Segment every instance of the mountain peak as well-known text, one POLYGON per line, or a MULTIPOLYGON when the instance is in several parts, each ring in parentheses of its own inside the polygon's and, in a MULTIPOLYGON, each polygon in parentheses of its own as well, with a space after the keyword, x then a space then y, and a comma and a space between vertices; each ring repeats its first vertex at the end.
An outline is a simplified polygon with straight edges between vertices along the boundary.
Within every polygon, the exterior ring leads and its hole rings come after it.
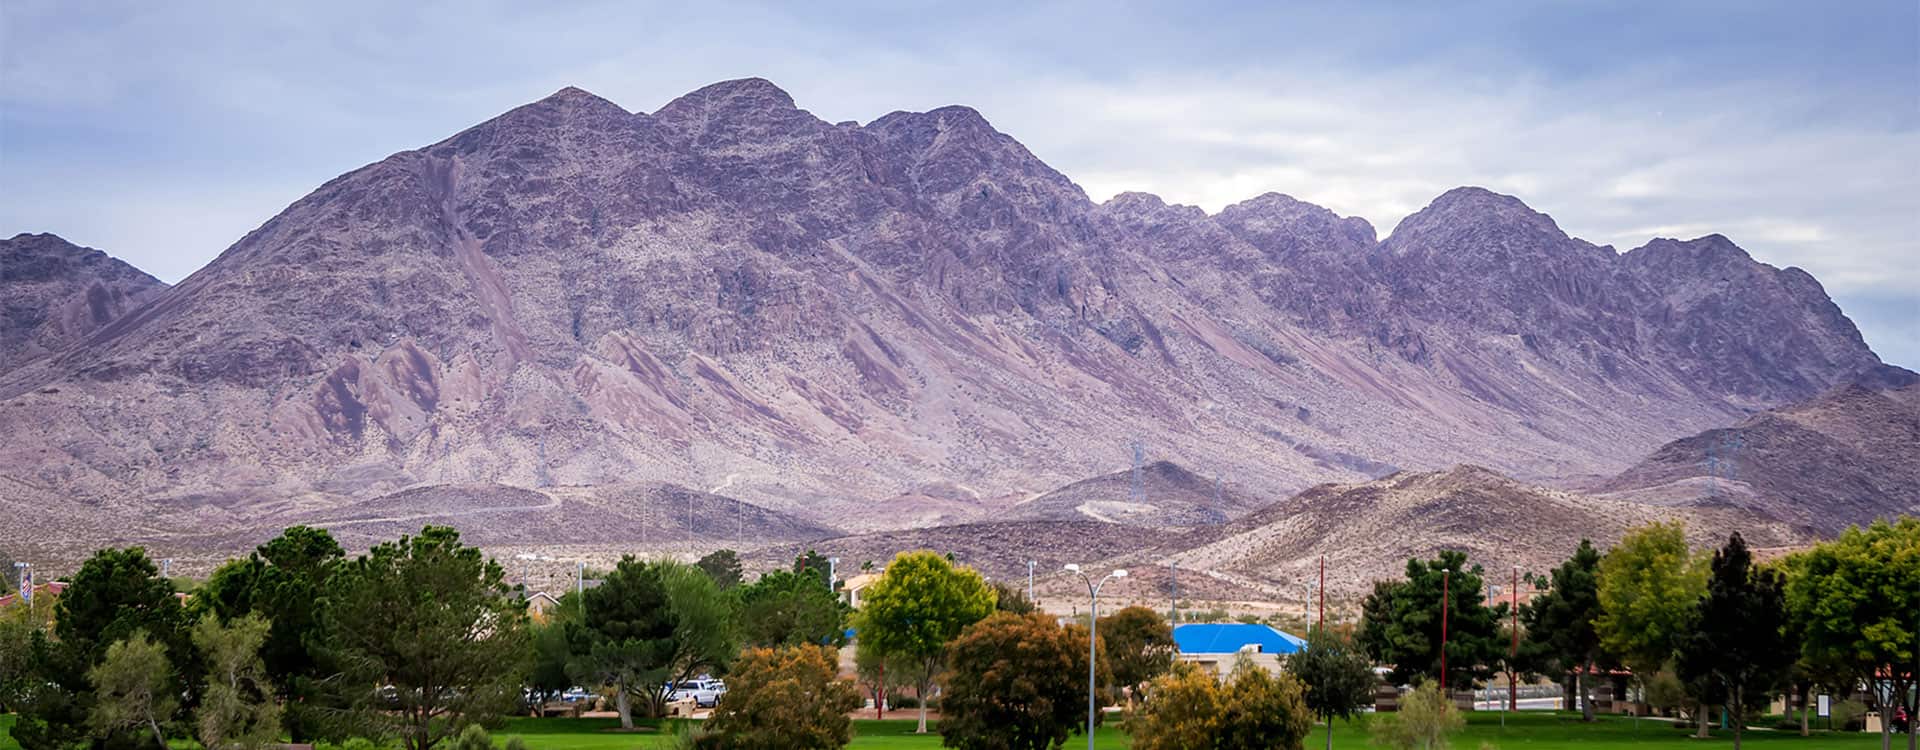
POLYGON ((710 116, 725 116, 736 117, 755 112, 779 112, 797 109, 794 99, 784 90, 764 78, 751 77, 718 82, 702 87, 675 99, 656 112, 654 116, 667 120, 682 119, 694 113, 704 113, 710 116))
POLYGON ((1424 208, 1402 220, 1389 238, 1388 243, 1404 250, 1410 246, 1409 241, 1431 233, 1450 234, 1472 227, 1501 226, 1525 230, 1559 239, 1568 238, 1549 215, 1534 210, 1516 197, 1473 186, 1464 186, 1451 189, 1437 197, 1424 208))

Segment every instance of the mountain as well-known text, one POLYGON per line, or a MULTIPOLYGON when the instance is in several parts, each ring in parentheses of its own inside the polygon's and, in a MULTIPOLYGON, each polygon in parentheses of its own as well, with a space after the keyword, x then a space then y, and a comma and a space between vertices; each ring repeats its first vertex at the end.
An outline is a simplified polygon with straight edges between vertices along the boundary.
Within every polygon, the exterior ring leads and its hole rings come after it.
POLYGON ((1147 458, 1230 478, 1236 497, 1227 517, 1315 485, 1474 462, 1524 479, 1615 473, 1672 439, 1810 396, 1879 364, 1852 326, 1806 274, 1758 264, 1720 239, 1657 243, 1622 255, 1569 237, 1517 199, 1470 187, 1443 194, 1381 241, 1365 221, 1272 193, 1212 214, 1133 192, 1095 204, 1071 181, 966 106, 889 114, 865 124, 822 122, 767 80, 746 79, 713 84, 642 114, 571 87, 418 150, 404 151, 331 180, 239 240, 203 269, 93 332, 84 343, 0 374, 0 434, 35 437, 0 443, 0 478, 26 482, 109 518, 164 509, 203 528, 252 529, 290 505, 337 508, 418 488, 597 486, 650 482, 702 488, 819 525, 861 531, 992 518, 1050 489, 1127 468, 1137 436, 1147 458))
POLYGON ((1812 399, 1754 415, 1734 425, 1706 431, 1668 443, 1634 466, 1587 489, 1613 497, 1639 502, 1681 506, 1737 508, 1825 534, 1834 534, 1848 526, 1902 514, 1920 513, 1920 376, 1888 367, 1873 377, 1844 384, 1812 399))
POLYGON ((167 287, 164 283, 126 263, 97 250, 76 246, 53 234, 20 234, 0 243, 0 305, 0 374, 31 361, 70 347, 167 287))
POLYGON ((1408 557, 1430 558, 1443 550, 1462 551, 1489 571, 1502 572, 1517 564, 1527 571, 1543 574, 1564 560, 1584 537, 1605 548, 1634 526, 1657 520, 1681 520, 1695 546, 1711 546, 1724 542, 1725 535, 1738 529, 1756 547, 1796 544, 1806 538, 1790 525, 1725 508, 1677 508, 1598 498, 1530 485, 1478 466, 1459 466, 1441 471, 1400 473, 1367 483, 1318 486, 1223 527, 1204 530, 1181 541, 1179 552, 1155 552, 1144 559, 1154 565, 1173 561, 1186 570, 1204 570, 1280 592, 1316 575, 1320 556, 1327 557, 1329 591, 1347 597, 1370 591, 1372 581, 1401 575, 1408 557))

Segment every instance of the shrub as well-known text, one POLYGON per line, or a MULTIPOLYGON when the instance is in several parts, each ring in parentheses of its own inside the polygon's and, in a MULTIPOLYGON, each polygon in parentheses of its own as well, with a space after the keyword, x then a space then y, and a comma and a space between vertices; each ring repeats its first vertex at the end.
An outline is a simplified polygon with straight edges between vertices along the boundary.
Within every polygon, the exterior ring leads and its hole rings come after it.
POLYGON ((1435 682, 1427 682, 1406 695, 1397 713, 1376 718, 1372 726, 1375 742, 1399 750, 1446 750, 1450 746, 1446 736, 1464 726, 1465 721, 1458 710, 1440 692, 1435 682))
POLYGON ((478 724, 469 724, 459 732, 451 744, 450 750, 494 750, 491 738, 486 729, 478 724))
POLYGON ((704 728, 718 736, 716 744, 708 745, 703 738, 691 738, 695 745, 761 750, 806 750, 842 747, 851 741, 851 722, 847 714, 861 706, 860 694, 850 681, 838 679, 833 649, 808 644, 775 648, 752 648, 742 653, 729 676, 729 690, 704 728))

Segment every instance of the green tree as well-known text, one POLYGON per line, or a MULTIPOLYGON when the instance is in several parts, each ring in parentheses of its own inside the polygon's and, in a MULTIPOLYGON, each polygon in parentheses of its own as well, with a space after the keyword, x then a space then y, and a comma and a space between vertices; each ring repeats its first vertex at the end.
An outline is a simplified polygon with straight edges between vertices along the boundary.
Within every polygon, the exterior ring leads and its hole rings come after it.
POLYGON ((26 709, 25 702, 36 684, 46 681, 35 677, 39 673, 35 656, 35 643, 44 643, 52 624, 53 605, 43 602, 38 606, 16 605, 0 609, 0 713, 22 712, 26 709))
POLYGON ((512 596, 499 564, 460 542, 457 530, 429 525, 418 534, 375 546, 369 553, 339 566, 331 580, 322 622, 328 637, 327 656, 340 672, 332 681, 363 733, 377 737, 397 733, 406 750, 428 750, 470 724, 490 722, 515 708, 530 658, 524 605, 512 596))
POLYGON ((660 568, 627 555, 601 580, 601 585, 585 591, 580 621, 566 624, 572 655, 567 671, 582 683, 611 686, 614 691, 615 707, 623 728, 632 729, 632 699, 648 701, 668 677, 667 653, 671 650, 675 626, 660 568))
POLYGON ((571 591, 560 597, 545 621, 530 622, 530 638, 533 650, 532 666, 529 676, 529 686, 541 700, 547 700, 574 685, 573 675, 569 671, 569 665, 573 658, 568 628, 578 629, 582 621, 580 597, 571 591))
POLYGON ((1598 580, 1601 557, 1589 540, 1583 539, 1573 555, 1552 572, 1549 587, 1521 612, 1529 639, 1541 647, 1538 653, 1557 666, 1560 672, 1573 672, 1584 721, 1591 722, 1594 716, 1588 676, 1603 660, 1600 637, 1593 624, 1599 616, 1598 580))
POLYGON ((1308 708, 1326 723, 1326 748, 1332 748, 1333 719, 1337 717, 1350 721, 1372 703, 1378 679, 1373 670, 1371 660, 1352 638, 1340 635, 1324 627, 1315 627, 1310 630, 1303 648, 1287 659, 1287 670, 1306 687, 1305 701, 1308 708))
POLYGON ((836 594, 823 586, 813 576, 781 571, 774 571, 763 575, 754 583, 740 589, 741 612, 740 620, 746 644, 751 646, 768 647, 807 644, 838 647, 845 644, 845 625, 849 610, 836 594))
POLYGON ((969 568, 957 568, 943 556, 924 550, 897 555, 878 581, 868 587, 863 597, 865 605, 855 619, 858 636, 886 655, 919 661, 921 678, 915 689, 921 703, 917 733, 926 733, 926 700, 948 643, 970 625, 987 617, 994 609, 993 592, 978 573, 969 568))
MULTIPOLYGON (((665 660, 670 676, 676 683, 688 680, 703 672, 724 670, 741 649, 733 601, 722 593, 711 578, 697 568, 681 563, 668 561, 659 563, 674 627, 665 660)), ((668 694, 663 688, 656 691, 651 706, 654 715, 664 714, 668 694)))
MULTIPOLYGON (((1674 522, 1649 524, 1632 530, 1601 559, 1596 591, 1601 613, 1593 622, 1603 649, 1621 660, 1636 676, 1652 675, 1662 670, 1673 658, 1682 639, 1693 630, 1697 602, 1705 595, 1707 569, 1687 545, 1683 525, 1674 522)), ((1698 722, 1701 737, 1707 734, 1706 722, 1698 722)), ((1697 706, 1697 714, 1704 715, 1704 708, 1697 706)))
POLYGON ((1114 687, 1126 689, 1131 705, 1131 696, 1142 692, 1146 683, 1171 669, 1177 649, 1170 625, 1153 610, 1138 606, 1129 606, 1100 619, 1098 631, 1101 643, 1102 666, 1106 669, 1109 681, 1114 687))
POLYGON ((1088 672, 1086 629, 1077 625, 1062 627, 1051 616, 997 613, 967 628, 949 646, 947 657, 949 671, 941 704, 942 718, 940 726, 943 746, 970 750, 1034 750, 1062 744, 1072 734, 1083 729, 1087 685, 1080 678, 1088 672))
POLYGON ((1268 748, 1301 749, 1311 728, 1312 714, 1305 701, 1301 683, 1291 675, 1273 676, 1262 668, 1243 661, 1223 682, 1193 665, 1180 663, 1173 671, 1153 681, 1148 702, 1129 723, 1135 750, 1264 750, 1268 748))
POLYGON ((1499 622, 1507 613, 1505 602, 1491 609, 1483 604, 1482 569, 1477 565, 1468 568, 1465 553, 1444 550, 1432 561, 1409 559, 1404 580, 1379 582, 1364 602, 1360 643, 1376 661, 1395 665, 1392 679, 1403 684, 1421 678, 1437 679, 1441 674, 1442 650, 1443 591, 1447 594, 1445 612, 1445 659, 1448 685, 1464 688, 1491 674, 1491 668, 1504 653, 1499 622))
MULTIPOLYGON (((86 740, 95 693, 86 677, 92 668, 102 662, 109 647, 142 631, 172 655, 169 696, 191 695, 194 686, 182 676, 194 667, 195 659, 185 634, 183 609, 167 583, 142 548, 102 549, 84 562, 54 605, 52 636, 29 634, 33 691, 25 699, 12 734, 26 749, 65 748, 86 740)), ((129 738, 117 736, 105 744, 127 745, 129 738)))
POLYGON ((143 727, 151 731, 155 744, 163 750, 168 748, 160 723, 173 715, 179 704, 164 646, 150 639, 144 631, 137 631, 125 640, 111 644, 106 650, 102 660, 88 671, 87 677, 94 689, 96 697, 89 714, 89 723, 99 736, 108 737, 123 730, 143 727))
POLYGON ((196 612, 211 613, 225 623, 255 613, 268 617, 273 626, 260 650, 268 682, 274 685, 282 702, 287 706, 286 728, 297 742, 312 738, 312 721, 306 717, 322 699, 316 683, 331 672, 320 660, 315 644, 325 642, 320 616, 329 577, 345 558, 344 551, 325 529, 294 525, 255 549, 247 558, 234 560, 220 566, 196 592, 191 602, 196 612))
POLYGON ((1676 664, 1683 680, 1709 682, 1731 715, 1736 750, 1741 746, 1744 725, 1756 709, 1764 710, 1771 688, 1784 682, 1795 655, 1785 638, 1786 618, 1783 583, 1775 570, 1753 567, 1751 553, 1737 531, 1713 557, 1706 596, 1697 603, 1696 628, 1681 641, 1676 664))
POLYGON ((1445 750, 1449 747, 1448 736, 1464 726, 1465 720, 1447 697, 1441 694, 1436 683, 1427 682, 1406 695, 1397 712, 1380 717, 1373 723, 1373 733, 1376 742, 1398 750, 1445 750))
POLYGON ((796 556, 791 570, 793 573, 813 577, 824 587, 832 590, 836 588, 833 582, 828 579, 834 574, 833 565, 829 558, 809 548, 803 555, 796 556))
POLYGON ((995 593, 995 605, 996 611, 1017 614, 1030 614, 1037 611, 1037 606, 1025 595, 1025 591, 1003 581, 993 581, 989 582, 995 593))
POLYGON ((205 750, 251 750, 277 744, 280 733, 280 708, 272 685, 267 679, 260 651, 269 634, 271 623, 256 612, 223 625, 216 616, 206 615, 193 629, 192 638, 208 667, 202 701, 197 711, 198 736, 205 750))
POLYGON ((837 678, 837 659, 834 649, 815 645, 792 645, 775 648, 748 648, 738 659, 729 675, 728 690, 706 727, 719 736, 721 747, 749 750, 808 750, 843 747, 851 741, 851 721, 847 714, 860 706, 859 692, 851 682, 837 678))
MULTIPOLYGON (((1790 610, 1803 638, 1804 654, 1850 674, 1853 680, 1868 682, 1881 678, 1895 700, 1879 707, 1885 715, 1904 704, 1909 716, 1920 715, 1915 696, 1916 678, 1920 678, 1920 519, 1904 517, 1893 523, 1879 521, 1865 528, 1849 528, 1837 538, 1796 555, 1786 587, 1790 610)), ((1883 722, 1883 747, 1891 747, 1890 728, 1883 722)), ((1908 736, 1908 750, 1914 750, 1919 732, 1908 736)))
POLYGON ((701 557, 694 565, 709 575, 720 589, 727 590, 741 585, 744 581, 742 567, 737 553, 731 549, 720 549, 701 557))

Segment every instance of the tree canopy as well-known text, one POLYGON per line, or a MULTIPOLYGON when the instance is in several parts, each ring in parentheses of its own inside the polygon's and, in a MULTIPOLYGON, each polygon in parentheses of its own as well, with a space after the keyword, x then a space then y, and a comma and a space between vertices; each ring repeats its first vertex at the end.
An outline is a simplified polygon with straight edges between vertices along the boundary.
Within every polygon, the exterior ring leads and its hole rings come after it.
POLYGON ((1177 650, 1171 628, 1156 611, 1138 606, 1129 606, 1100 619, 1098 630, 1101 643, 1102 662, 1112 686, 1127 689, 1136 694, 1141 692, 1147 682, 1167 672, 1171 667, 1177 650))
POLYGON ((808 644, 839 647, 845 643, 845 626, 850 610, 835 593, 829 590, 814 576, 773 570, 740 590, 741 624, 746 643, 753 646, 768 647, 808 644))
POLYGON ((1287 660, 1287 670, 1306 687, 1305 700, 1307 707, 1327 724, 1326 747, 1332 748, 1332 722, 1335 717, 1350 721, 1373 702, 1375 689, 1378 681, 1369 658, 1353 639, 1336 633, 1323 626, 1316 626, 1309 631, 1305 645, 1287 660))
POLYGON ((1724 547, 1713 555, 1706 596, 1697 603, 1696 628, 1681 640, 1677 663, 1680 678, 1688 682, 1702 682, 1713 686, 1712 703, 1725 705, 1732 718, 1735 748, 1740 748, 1745 720, 1758 709, 1764 710, 1770 689, 1784 682, 1796 653, 1785 640, 1786 614, 1782 581, 1776 570, 1753 567, 1751 554, 1742 538, 1736 531, 1724 547))
POLYGON ((386 737, 396 733, 406 750, 428 750, 470 724, 485 723, 511 710, 517 703, 530 656, 524 605, 512 596, 500 565, 460 542, 457 530, 428 525, 418 534, 375 546, 369 553, 340 565, 330 581, 328 606, 323 609, 329 659, 340 673, 334 684, 343 703, 353 708, 352 722, 365 736, 386 737))
POLYGON ((1594 721, 1587 677, 1593 667, 1604 661, 1600 637, 1593 624, 1600 613, 1598 580, 1601 555, 1589 540, 1582 539, 1574 554, 1551 573, 1549 586, 1544 593, 1535 597, 1521 612, 1529 639, 1539 647, 1537 653, 1558 671, 1574 673, 1584 721, 1594 721))
POLYGON ((864 591, 862 611, 854 619, 859 638, 883 654, 920 661, 924 669, 915 691, 922 701, 919 732, 926 732, 926 697, 948 643, 957 637, 965 628, 989 616, 994 610, 994 595, 981 576, 970 568, 957 567, 944 557, 924 550, 898 554, 879 579, 864 591))
POLYGON ((844 747, 851 739, 851 721, 847 714, 861 705, 859 693, 852 683, 838 678, 835 650, 815 645, 792 645, 775 648, 749 648, 741 654, 730 673, 727 692, 706 727, 719 735, 719 746, 747 750, 809 750, 844 747))
POLYGON ((1920 715, 1914 688, 1920 672, 1920 550, 1920 520, 1908 516, 1892 523, 1881 521, 1864 528, 1850 528, 1835 539, 1798 554, 1788 563, 1795 574, 1788 579, 1786 596, 1802 635, 1805 654, 1818 662, 1849 671, 1855 680, 1871 679, 1876 673, 1885 677, 1892 695, 1901 696, 1910 716, 1920 715))
POLYGON ((1375 661, 1394 665, 1393 680, 1403 683, 1424 679, 1438 679, 1441 675, 1443 591, 1447 594, 1445 612, 1445 646, 1447 681, 1452 686, 1468 688, 1474 680, 1488 676, 1505 651, 1500 641, 1500 620, 1508 610, 1505 602, 1489 609, 1483 602, 1481 566, 1468 566, 1466 554, 1450 550, 1429 561, 1409 559, 1404 580, 1379 582, 1364 602, 1360 643, 1375 661))
POLYGON ((1041 614, 997 613, 967 628, 949 647, 947 687, 942 700, 940 729, 943 746, 968 750, 1036 750, 1059 745, 1084 726, 1087 705, 1088 631, 1078 625, 1062 627, 1054 618, 1041 614))

